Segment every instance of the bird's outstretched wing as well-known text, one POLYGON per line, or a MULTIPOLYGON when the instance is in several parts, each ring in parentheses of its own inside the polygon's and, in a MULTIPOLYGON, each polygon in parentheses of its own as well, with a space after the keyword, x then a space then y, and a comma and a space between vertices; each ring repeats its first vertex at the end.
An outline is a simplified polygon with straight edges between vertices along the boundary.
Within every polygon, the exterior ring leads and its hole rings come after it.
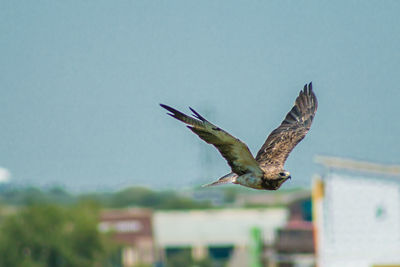
POLYGON ((190 126, 186 126, 206 142, 215 146, 227 161, 233 172, 239 175, 251 172, 255 173, 262 174, 262 171, 246 145, 238 139, 216 126, 212 124, 191 108, 190 109, 193 113, 194 118, 186 115, 164 104, 159 105, 172 113, 167 113, 167 114, 189 125, 190 126))
POLYGON ((279 127, 273 130, 257 154, 256 159, 259 163, 261 167, 268 165, 273 165, 281 169, 282 169, 288 156, 293 149, 305 136, 309 130, 316 112, 318 103, 317 104, 317 99, 312 89, 312 82, 307 87, 307 83, 296 99, 294 106, 287 115, 279 127))

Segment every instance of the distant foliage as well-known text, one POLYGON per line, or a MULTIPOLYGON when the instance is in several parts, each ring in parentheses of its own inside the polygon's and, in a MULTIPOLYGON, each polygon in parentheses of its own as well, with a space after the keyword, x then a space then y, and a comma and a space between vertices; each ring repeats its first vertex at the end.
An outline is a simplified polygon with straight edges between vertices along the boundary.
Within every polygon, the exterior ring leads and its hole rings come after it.
POLYGON ((56 187, 49 190, 43 190, 33 187, 25 188, 11 188, 0 190, 0 203, 19 206, 54 203, 64 205, 71 205, 83 200, 88 200, 96 202, 102 206, 112 208, 117 208, 133 206, 143 207, 157 209, 196 209, 209 208, 213 205, 208 201, 196 201, 189 197, 182 196, 175 192, 171 191, 154 191, 150 189, 141 187, 130 187, 114 193, 88 193, 77 195, 70 194, 62 188, 56 187))
POLYGON ((40 189, 36 187, 23 187, 19 188, 13 187, 4 187, 0 189, 0 202, 11 205, 24 205, 43 204, 48 203, 67 204, 71 204, 76 202, 76 198, 60 187, 54 187, 46 191, 40 189))
POLYGON ((190 198, 181 196, 173 192, 168 191, 160 192, 156 192, 146 188, 136 187, 132 187, 123 190, 112 195, 112 196, 106 204, 107 206, 115 208, 122 207, 133 206, 137 206, 153 208, 158 209, 177 209, 208 208, 212 205, 208 202, 197 202, 190 198))
POLYGON ((42 266, 56 267, 61 266, 75 267, 88 266, 112 266, 108 264, 110 256, 115 248, 109 238, 101 233, 97 230, 98 217, 98 207, 85 203, 70 208, 46 204, 28 206, 20 209, 17 213, 7 216, 2 222, 0 226, 0 266, 27 266, 31 267, 42 266))

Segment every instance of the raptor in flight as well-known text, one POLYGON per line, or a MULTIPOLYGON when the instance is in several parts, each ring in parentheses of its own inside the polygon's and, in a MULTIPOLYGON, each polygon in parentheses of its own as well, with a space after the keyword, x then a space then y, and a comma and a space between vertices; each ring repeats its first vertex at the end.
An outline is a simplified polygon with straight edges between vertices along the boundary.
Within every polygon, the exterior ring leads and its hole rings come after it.
POLYGON ((193 117, 188 116, 162 103, 161 106, 170 112, 169 115, 187 124, 189 129, 191 130, 206 142, 215 146, 227 161, 231 168, 232 172, 222 177, 218 180, 205 186, 211 186, 230 183, 237 184, 257 189, 272 190, 277 190, 286 180, 291 178, 290 173, 284 169, 284 164, 291 151, 305 136, 310 128, 317 109, 317 99, 312 89, 312 83, 305 85, 303 90, 299 94, 294 105, 278 128, 273 130, 257 154, 255 158, 252 155, 246 144, 208 121, 194 110, 190 108, 193 113, 193 117))

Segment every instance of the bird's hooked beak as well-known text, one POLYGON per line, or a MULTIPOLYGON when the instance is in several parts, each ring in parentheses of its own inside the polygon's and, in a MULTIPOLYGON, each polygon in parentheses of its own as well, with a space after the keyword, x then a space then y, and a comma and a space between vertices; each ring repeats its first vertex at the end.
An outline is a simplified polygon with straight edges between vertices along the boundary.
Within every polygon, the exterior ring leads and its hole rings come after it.
POLYGON ((291 176, 289 174, 288 179, 291 179, 291 176))

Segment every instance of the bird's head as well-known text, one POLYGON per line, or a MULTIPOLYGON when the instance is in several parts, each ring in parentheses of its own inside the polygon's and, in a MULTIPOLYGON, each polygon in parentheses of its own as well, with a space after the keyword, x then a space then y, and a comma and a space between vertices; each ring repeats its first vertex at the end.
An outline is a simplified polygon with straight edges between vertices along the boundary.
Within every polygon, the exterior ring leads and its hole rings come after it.
POLYGON ((289 171, 283 170, 279 172, 278 175, 277 182, 278 180, 278 189, 286 180, 291 179, 291 176, 289 171))

